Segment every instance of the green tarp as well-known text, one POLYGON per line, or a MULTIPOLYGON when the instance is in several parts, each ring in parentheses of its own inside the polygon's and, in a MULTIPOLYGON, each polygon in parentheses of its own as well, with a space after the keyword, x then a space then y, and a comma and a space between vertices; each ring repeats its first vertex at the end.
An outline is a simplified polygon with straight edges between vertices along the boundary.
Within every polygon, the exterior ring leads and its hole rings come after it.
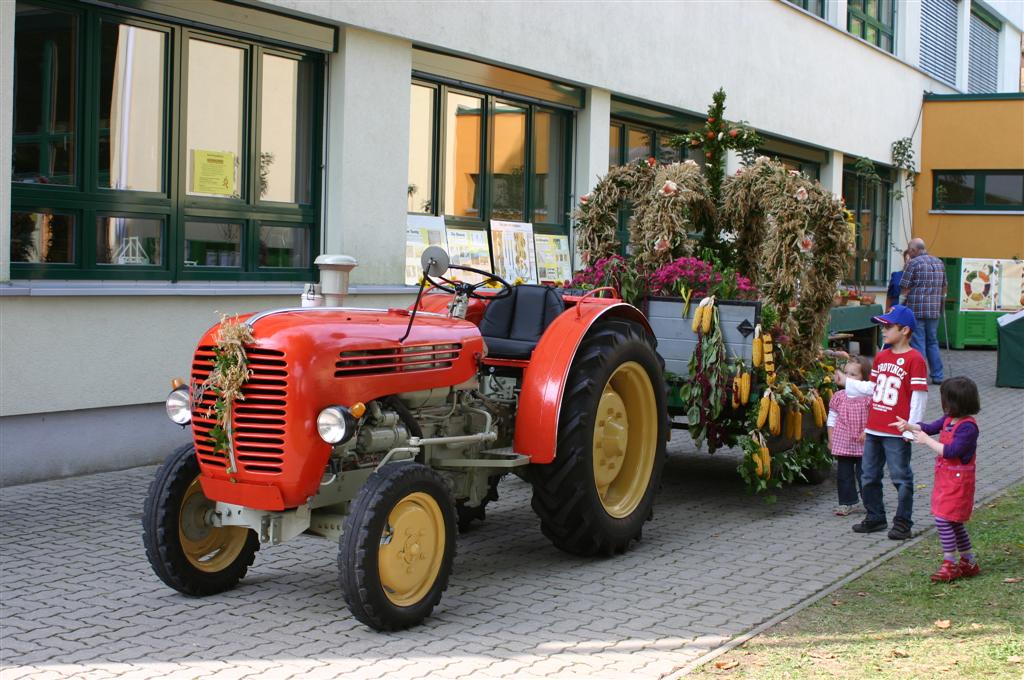
POLYGON ((1009 387, 1024 388, 1024 316, 997 327, 997 362, 996 385, 1000 387, 1009 387))

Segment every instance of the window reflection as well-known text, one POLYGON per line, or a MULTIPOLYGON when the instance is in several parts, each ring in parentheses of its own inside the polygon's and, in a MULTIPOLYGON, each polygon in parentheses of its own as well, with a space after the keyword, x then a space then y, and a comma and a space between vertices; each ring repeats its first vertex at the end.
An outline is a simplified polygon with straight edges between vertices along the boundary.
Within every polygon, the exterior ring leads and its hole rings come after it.
POLYGON ((12 213, 11 228, 11 261, 26 263, 74 263, 74 218, 68 215, 45 212, 16 212, 12 213))
POLYGON ((608 167, 610 169, 621 164, 621 143, 622 127, 617 125, 612 125, 609 130, 609 158, 608 167))
POLYGON ((125 190, 159 191, 163 189, 163 164, 165 65, 165 37, 163 33, 128 25, 103 22, 101 32, 101 52, 99 132, 99 186, 125 190))
POLYGON ((649 158, 652 154, 651 141, 651 136, 647 131, 634 129, 629 129, 627 138, 628 150, 628 155, 627 162, 632 162, 637 160, 649 158))
POLYGON ((990 174, 985 177, 985 205, 1024 205, 1024 174, 1016 175, 1004 175, 990 174))
POLYGON ((564 184, 563 180, 565 133, 565 117, 548 111, 536 110, 534 117, 533 128, 534 146, 532 201, 534 213, 531 221, 538 223, 551 223, 560 224, 562 220, 564 184))
POLYGON ((445 125, 445 214, 461 217, 478 217, 480 210, 480 178, 481 122, 483 103, 481 98, 448 92, 445 125))
POLYGON ((163 220, 155 218, 142 218, 122 216, 105 216, 97 218, 97 240, 96 263, 125 266, 161 265, 163 261, 163 220))
POLYGON ((259 266, 271 268, 304 268, 309 266, 309 230, 304 227, 293 227, 261 225, 259 231, 259 266))
POLYGON ((502 102, 496 102, 493 112, 493 141, 494 147, 492 162, 491 216, 495 219, 522 221, 524 212, 525 196, 526 122, 527 112, 525 108, 502 102))
POLYGON ((241 263, 241 235, 243 227, 240 223, 222 222, 188 221, 185 225, 185 259, 184 263, 186 267, 239 267, 241 263))
POLYGON ((435 89, 413 83, 411 87, 411 102, 409 160, 408 175, 408 212, 432 214, 433 210, 432 200, 433 182, 432 173, 434 153, 433 133, 434 127, 435 89))
POLYGON ((73 15, 18 1, 16 9, 14 88, 13 182, 68 185, 75 183, 75 125, 77 66, 77 21, 73 15))
POLYGON ((262 55, 261 150, 259 161, 259 191, 261 200, 292 203, 308 202, 310 186, 309 167, 309 154, 312 148, 310 117, 312 96, 310 67, 308 63, 272 55, 262 55))
POLYGON ((189 194, 219 197, 240 197, 239 176, 244 114, 244 88, 245 54, 242 49, 198 40, 190 40, 187 97, 187 190, 189 194))
POLYGON ((974 203, 975 187, 975 176, 971 174, 941 174, 936 176, 936 205, 940 208, 947 205, 970 205, 974 203))

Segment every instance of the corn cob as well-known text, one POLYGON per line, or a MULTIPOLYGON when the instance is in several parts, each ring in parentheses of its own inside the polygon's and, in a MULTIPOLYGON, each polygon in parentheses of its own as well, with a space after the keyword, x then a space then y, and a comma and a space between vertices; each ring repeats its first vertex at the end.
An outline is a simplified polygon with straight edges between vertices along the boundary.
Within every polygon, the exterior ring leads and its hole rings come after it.
POLYGON ((694 309, 694 313, 691 327, 693 332, 696 333, 701 326, 701 321, 703 313, 703 305, 701 304, 694 309))
POLYGON ((769 419, 769 430, 771 434, 776 436, 780 434, 781 430, 781 410, 777 401, 773 398, 770 402, 769 419))
POLYGON ((797 398, 801 403, 805 401, 805 396, 803 393, 795 383, 791 384, 791 389, 797 398))
POLYGON ((792 436, 795 441, 800 441, 802 438, 802 428, 803 414, 798 408, 794 413, 793 420, 793 429, 792 436))
POLYGON ((763 340, 761 337, 761 327, 759 324, 755 326, 754 334, 754 338, 752 342, 752 364, 755 368, 760 367, 763 363, 763 340))
POLYGON ((761 452, 762 452, 763 465, 765 473, 765 479, 770 480, 771 478, 771 458, 770 453, 767 447, 762 446, 761 452))
POLYGON ((816 427, 822 427, 827 421, 827 411, 820 394, 815 393, 813 398, 812 405, 816 427))
POLYGON ((757 419, 757 428, 763 428, 769 417, 771 400, 770 392, 767 389, 760 401, 759 409, 757 419))
POLYGON ((714 303, 713 300, 706 308, 702 318, 702 333, 706 334, 710 332, 714 313, 714 303))
POLYGON ((738 375, 733 377, 732 386, 732 392, 731 403, 734 410, 738 409, 740 405, 740 379, 738 375))
POLYGON ((744 405, 748 404, 751 390, 751 374, 748 372, 744 372, 740 378, 740 403, 744 405))
POLYGON ((753 454, 752 454, 751 458, 755 464, 755 473, 758 478, 762 477, 764 472, 760 447, 759 450, 753 454))

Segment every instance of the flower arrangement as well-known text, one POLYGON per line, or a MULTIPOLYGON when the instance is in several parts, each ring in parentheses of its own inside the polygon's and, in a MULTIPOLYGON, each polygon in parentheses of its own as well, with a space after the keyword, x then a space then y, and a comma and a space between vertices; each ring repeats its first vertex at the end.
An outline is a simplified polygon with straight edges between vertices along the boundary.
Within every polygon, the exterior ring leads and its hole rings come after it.
POLYGON ((741 275, 733 269, 722 270, 711 262, 692 257, 682 257, 662 266, 649 276, 647 288, 650 294, 670 296, 681 295, 687 298, 687 293, 695 299, 713 295, 722 299, 756 299, 758 292, 750 279, 741 275))
POLYGON ((639 276, 629 260, 619 255, 612 255, 597 260, 591 265, 576 273, 573 279, 569 284, 570 288, 592 289, 602 287, 612 287, 618 290, 623 299, 635 305, 639 303, 643 296, 647 293, 645 281, 639 276))

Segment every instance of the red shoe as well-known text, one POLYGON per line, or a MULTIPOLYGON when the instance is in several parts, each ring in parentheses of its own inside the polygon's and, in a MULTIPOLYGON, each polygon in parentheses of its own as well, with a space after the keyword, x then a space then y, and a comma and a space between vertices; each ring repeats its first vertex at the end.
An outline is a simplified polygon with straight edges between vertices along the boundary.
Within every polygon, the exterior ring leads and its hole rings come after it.
POLYGON ((960 571, 960 575, 967 578, 976 576, 980 574, 980 567, 976 562, 972 563, 961 557, 957 566, 960 571))
POLYGON ((962 575, 958 564, 948 560, 944 560, 939 570, 930 577, 932 582, 952 582, 962 575))

